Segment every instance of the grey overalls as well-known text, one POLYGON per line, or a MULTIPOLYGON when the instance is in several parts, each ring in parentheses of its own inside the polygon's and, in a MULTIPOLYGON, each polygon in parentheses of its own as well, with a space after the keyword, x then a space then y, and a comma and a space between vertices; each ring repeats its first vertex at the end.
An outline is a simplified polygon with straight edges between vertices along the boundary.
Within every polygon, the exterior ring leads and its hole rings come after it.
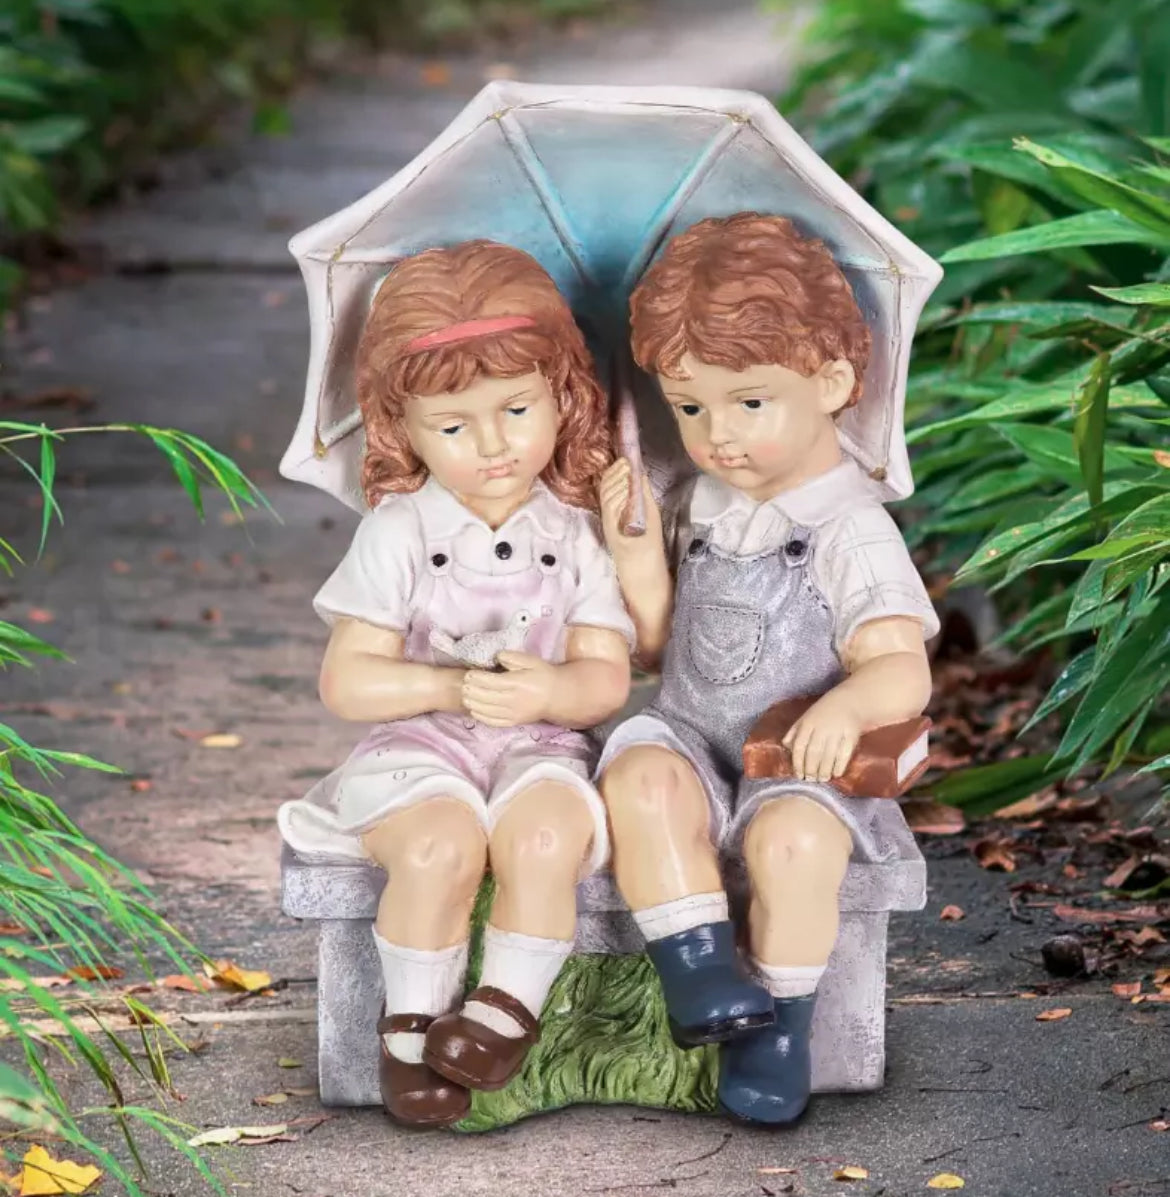
POLYGON ((853 859, 879 863, 894 858, 898 851, 891 834, 905 824, 897 803, 889 799, 845 797, 829 784, 799 780, 745 780, 742 775, 742 747, 756 719, 776 701, 828 691, 845 677, 833 644, 833 615, 812 579, 810 564, 816 531, 797 527, 777 549, 744 558, 726 555, 709 542, 707 527, 694 526, 678 570, 671 637, 664 658, 660 692, 646 709, 619 725, 606 742, 599 769, 603 770, 623 749, 648 743, 674 749, 692 764, 705 787, 711 807, 711 834, 716 845, 736 856, 746 825, 762 802, 788 794, 801 793, 830 809, 853 833, 853 859))

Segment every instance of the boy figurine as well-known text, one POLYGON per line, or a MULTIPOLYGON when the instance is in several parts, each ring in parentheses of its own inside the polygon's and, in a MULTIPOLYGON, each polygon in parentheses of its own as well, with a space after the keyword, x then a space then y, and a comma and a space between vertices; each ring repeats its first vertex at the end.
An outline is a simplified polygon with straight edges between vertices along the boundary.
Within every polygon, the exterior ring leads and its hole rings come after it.
POLYGON ((615 881, 642 931, 663 988, 675 1038, 684 1045, 721 1041, 719 1098, 727 1112, 770 1125, 793 1121, 807 1105, 811 1082, 809 1040, 816 988, 836 941, 839 891, 850 858, 875 863, 891 858, 890 829, 903 823, 898 804, 888 799, 844 796, 831 782, 844 772, 863 732, 922 714, 932 683, 924 642, 939 629, 929 597, 876 487, 839 443, 834 418, 859 398, 872 339, 847 279, 822 242, 802 237, 787 218, 749 213, 703 220, 672 240, 631 296, 632 346, 636 363, 656 377, 675 416, 685 450, 701 472, 682 491, 667 550, 662 520, 645 484, 648 531, 640 538, 621 534, 632 474, 624 458, 609 468, 600 485, 604 528, 645 663, 661 662, 662 686, 651 706, 616 727, 599 761, 600 786, 612 824, 615 881), (744 780, 741 750, 754 723, 774 702, 821 694, 786 736, 795 775, 789 780, 744 780), (745 867, 750 890, 746 937, 758 983, 739 964, 720 860, 745 867))

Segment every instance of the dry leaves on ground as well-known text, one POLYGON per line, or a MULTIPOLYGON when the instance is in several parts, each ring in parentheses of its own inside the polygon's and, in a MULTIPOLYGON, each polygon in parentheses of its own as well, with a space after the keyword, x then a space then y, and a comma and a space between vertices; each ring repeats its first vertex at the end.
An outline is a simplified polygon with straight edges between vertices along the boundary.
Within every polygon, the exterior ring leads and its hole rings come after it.
POLYGON ((963 831, 966 826, 965 816, 959 808, 939 803, 929 799, 911 798, 902 803, 902 811, 911 830, 918 834, 943 835, 952 835, 963 831))
POLYGON ((1071 1008, 1057 1007, 1059 1008, 1052 1008, 1041 1011, 1035 1015, 1035 1021, 1050 1022, 1063 1020, 1071 1016, 1073 1012, 1071 1008))
POLYGON ((1017 864, 1013 851, 1014 846, 1010 840, 995 836, 990 836, 979 840, 972 846, 972 850, 979 864, 986 869, 997 869, 1007 872, 1015 872, 1017 864))
POLYGON ((316 1115, 291 1120, 280 1124, 257 1126, 235 1126, 212 1128, 193 1137, 187 1141, 188 1146, 195 1147, 229 1145, 249 1146, 288 1141, 297 1142, 303 1135, 290 1133, 296 1128, 307 1134, 335 1115, 316 1115))
POLYGON ((957 905, 949 904, 942 909, 940 916, 940 921, 959 921, 966 917, 963 909, 957 905))
POLYGON ((833 1179, 839 1181, 844 1181, 849 1182, 867 1179, 869 1175, 868 1170, 860 1166, 848 1165, 838 1169, 833 1174, 833 1179))
POLYGON ((243 742, 242 737, 235 733, 212 733, 201 738, 199 742, 202 747, 214 749, 232 749, 240 747, 243 742))
POLYGON ((273 983, 271 975, 266 971, 244 969, 229 960, 224 959, 204 964, 204 971, 212 980, 221 986, 251 993, 261 992, 269 988, 273 983))
POLYGON ((927 1188, 951 1190, 958 1189, 965 1187, 965 1180, 956 1174, 943 1172, 936 1175, 927 1182, 927 1188))

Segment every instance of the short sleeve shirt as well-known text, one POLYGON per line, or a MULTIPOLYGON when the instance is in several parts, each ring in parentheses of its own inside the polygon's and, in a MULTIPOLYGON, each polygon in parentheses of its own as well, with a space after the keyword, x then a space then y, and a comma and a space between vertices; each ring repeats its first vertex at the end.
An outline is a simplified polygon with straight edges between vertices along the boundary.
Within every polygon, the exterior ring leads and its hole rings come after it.
POLYGON ((524 649, 552 660, 563 659, 563 635, 568 626, 588 626, 618 631, 632 646, 635 632, 622 601, 612 560, 602 544, 596 516, 560 501, 541 483, 536 483, 527 501, 495 530, 432 478, 417 493, 389 496, 361 520, 346 556, 314 598, 315 610, 328 624, 350 617, 406 636, 408 659, 431 659, 426 649, 432 629, 454 638, 503 629, 519 608, 529 608, 536 625, 524 649))
POLYGON ((851 458, 796 488, 760 503, 711 475, 699 475, 690 493, 689 524, 707 526, 712 541, 721 551, 738 556, 752 556, 779 548, 796 526, 810 529, 814 536, 810 566, 813 579, 834 616, 834 646, 839 656, 859 627, 873 620, 891 617, 910 617, 921 623, 926 640, 939 632, 939 620, 897 525, 882 505, 875 487, 851 458))

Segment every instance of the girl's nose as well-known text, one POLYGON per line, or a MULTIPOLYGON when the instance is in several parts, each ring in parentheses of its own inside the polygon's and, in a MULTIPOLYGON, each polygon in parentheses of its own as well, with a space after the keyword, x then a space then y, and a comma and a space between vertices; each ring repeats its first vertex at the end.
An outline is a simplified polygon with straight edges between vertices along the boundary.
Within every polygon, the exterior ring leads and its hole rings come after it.
POLYGON ((477 448, 481 457, 490 458, 498 456, 506 451, 507 445, 500 422, 494 419, 488 419, 477 427, 477 448))

